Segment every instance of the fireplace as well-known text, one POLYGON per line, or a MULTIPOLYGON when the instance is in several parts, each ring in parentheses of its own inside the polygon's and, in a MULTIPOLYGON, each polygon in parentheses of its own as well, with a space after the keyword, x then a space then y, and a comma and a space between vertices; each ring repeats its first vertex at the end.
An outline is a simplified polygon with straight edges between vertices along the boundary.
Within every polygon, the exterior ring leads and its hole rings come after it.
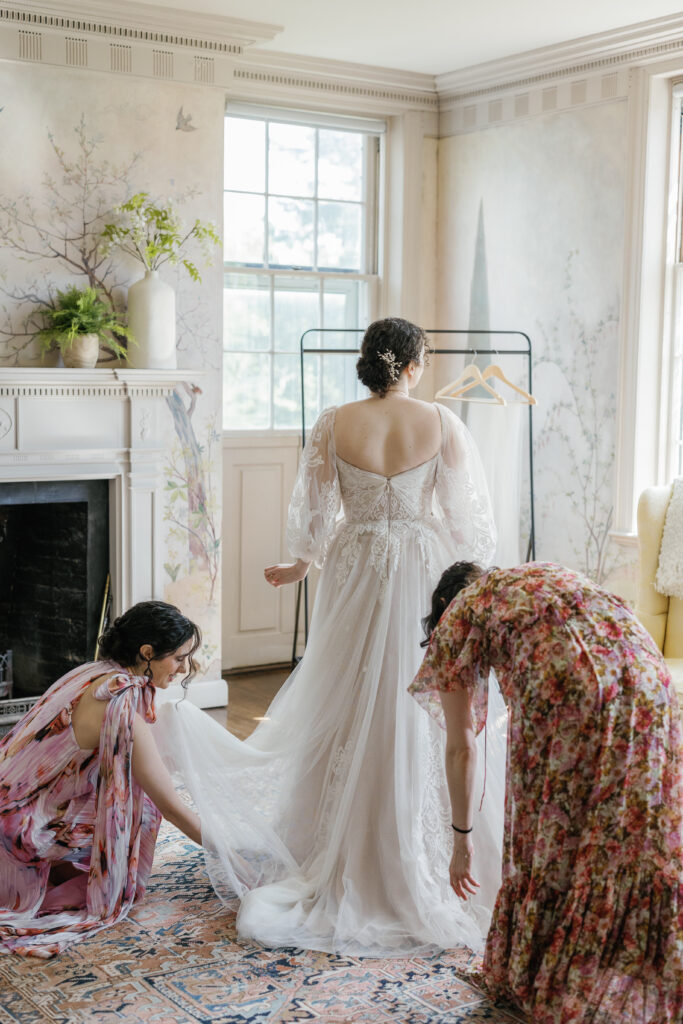
MULTIPOLYGON (((111 612, 115 616, 138 601, 164 597, 165 527, 163 517, 164 468, 174 437, 167 401, 176 386, 201 379, 205 371, 38 368, 0 367, 0 486, 5 494, 21 495, 7 502, 0 497, 0 511, 16 541, 14 555, 8 546, 2 554, 10 568, 0 563, 0 591, 6 589, 6 579, 18 580, 26 546, 39 547, 59 534, 58 555, 45 555, 51 572, 53 559, 63 559, 54 575, 75 585, 56 593, 45 590, 40 568, 34 571, 35 600, 25 599, 26 612, 13 612, 0 602, 0 613, 15 632, 0 636, 0 658, 6 650, 14 650, 15 700, 0 700, 0 735, 29 708, 37 693, 72 665, 92 659, 106 575, 110 573, 111 612), (45 638, 35 645, 29 618, 43 601, 45 638), (54 609, 66 612, 66 620, 58 629, 65 646, 59 656, 54 655, 50 638, 55 638, 54 609), (86 552, 86 566, 72 553, 76 545, 86 552), (70 542, 78 534, 79 546, 70 542)), ((195 701, 209 707, 227 703, 227 689, 223 680, 201 680, 192 685, 195 701)))
POLYGON ((4 581, 0 591, 0 652, 12 650, 13 698, 22 699, 41 695, 55 680, 75 666, 94 658, 109 570, 109 481, 104 480, 0 483, 0 578, 4 581))

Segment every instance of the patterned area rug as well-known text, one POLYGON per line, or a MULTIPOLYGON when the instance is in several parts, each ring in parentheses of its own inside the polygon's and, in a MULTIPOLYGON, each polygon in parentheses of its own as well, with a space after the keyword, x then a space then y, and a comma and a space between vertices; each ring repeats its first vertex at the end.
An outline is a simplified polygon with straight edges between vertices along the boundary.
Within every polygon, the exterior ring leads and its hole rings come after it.
POLYGON ((508 1008, 494 1007, 471 985, 456 975, 476 960, 465 952, 444 953, 431 959, 359 959, 298 950, 268 950, 236 941, 234 911, 220 904, 209 885, 200 851, 170 826, 162 826, 153 873, 145 899, 123 923, 103 931, 51 961, 0 956, 0 1023, 5 1024, 82 1024, 270 1024, 302 1022, 325 1024, 387 1024, 451 1024, 486 1021, 492 1024, 513 1024, 524 1019, 508 1008))

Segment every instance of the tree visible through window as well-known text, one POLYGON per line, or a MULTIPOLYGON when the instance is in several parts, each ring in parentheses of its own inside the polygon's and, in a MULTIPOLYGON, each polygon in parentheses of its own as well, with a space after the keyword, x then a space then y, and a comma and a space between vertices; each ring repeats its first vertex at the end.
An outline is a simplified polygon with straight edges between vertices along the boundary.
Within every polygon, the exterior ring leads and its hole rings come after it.
MULTIPOLYGON (((225 137, 224 252, 224 429, 297 428, 301 421, 299 349, 300 334, 312 328, 363 328, 372 317, 373 289, 376 279, 376 219, 377 136, 365 131, 288 122, 272 118, 227 115, 225 137)), ((319 355, 306 358, 306 415, 309 422, 326 406, 353 399, 359 394, 352 356, 319 355)), ((359 336, 336 333, 310 335, 308 345, 354 349, 359 336)))

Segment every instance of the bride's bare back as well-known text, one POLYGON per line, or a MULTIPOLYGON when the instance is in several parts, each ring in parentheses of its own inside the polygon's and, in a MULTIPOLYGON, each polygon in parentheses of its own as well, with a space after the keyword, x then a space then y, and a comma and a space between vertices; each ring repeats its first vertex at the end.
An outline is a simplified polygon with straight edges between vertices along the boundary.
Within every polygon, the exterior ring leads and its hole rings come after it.
POLYGON ((400 393, 391 393, 382 398, 374 397, 340 406, 336 413, 334 433, 337 454, 341 459, 361 469, 387 477, 394 476, 429 460, 438 452, 441 442, 441 429, 439 413, 435 406, 400 393))

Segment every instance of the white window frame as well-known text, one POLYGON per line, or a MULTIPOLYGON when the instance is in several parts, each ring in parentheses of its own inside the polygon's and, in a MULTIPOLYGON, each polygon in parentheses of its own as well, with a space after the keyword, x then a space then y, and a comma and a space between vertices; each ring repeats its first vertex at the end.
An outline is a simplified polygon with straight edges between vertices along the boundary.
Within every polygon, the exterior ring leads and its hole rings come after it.
MULTIPOLYGON (((383 141, 388 126, 384 120, 274 107, 231 101, 226 104, 225 117, 240 117, 278 123, 295 124, 315 128, 360 131, 371 139, 377 138, 377 146, 373 152, 370 145, 366 147, 366 163, 364 181, 368 190, 364 198, 363 238, 365 243, 364 264, 372 270, 364 272, 302 269, 268 265, 268 247, 267 216, 265 223, 265 266, 252 266, 224 261, 224 274, 250 275, 270 279, 270 349, 262 354, 270 360, 275 353, 273 330, 273 303, 275 278, 318 282, 319 321, 323 324, 324 282, 332 280, 364 282, 367 286, 368 317, 370 321, 379 316, 381 284, 383 188, 385 156, 383 141)), ((225 436, 244 435, 248 436, 281 435, 296 433, 299 428, 281 427, 253 428, 246 426, 222 430, 225 436)), ((273 380, 271 371, 269 403, 271 423, 273 411, 273 380)), ((224 349, 224 354, 228 355, 239 350, 224 349)), ((315 201, 316 223, 318 198, 316 189, 315 201)), ((265 196, 269 195, 266 173, 265 196)))
POLYGON ((674 174, 673 89, 683 79, 683 65, 680 57, 631 68, 628 122, 626 203, 621 323, 614 529, 611 536, 619 543, 636 546, 636 513, 639 496, 646 487, 667 484, 671 478, 671 424, 675 409, 672 400, 672 321, 676 296, 674 263, 675 233, 670 230, 678 201, 678 172, 674 174))
POLYGON ((667 238, 667 276, 665 304, 665 327, 662 354, 662 386, 661 390, 663 465, 664 480, 671 479, 682 471, 683 441, 681 426, 681 406, 683 399, 683 169, 683 79, 672 83, 671 122, 669 220, 667 238))

